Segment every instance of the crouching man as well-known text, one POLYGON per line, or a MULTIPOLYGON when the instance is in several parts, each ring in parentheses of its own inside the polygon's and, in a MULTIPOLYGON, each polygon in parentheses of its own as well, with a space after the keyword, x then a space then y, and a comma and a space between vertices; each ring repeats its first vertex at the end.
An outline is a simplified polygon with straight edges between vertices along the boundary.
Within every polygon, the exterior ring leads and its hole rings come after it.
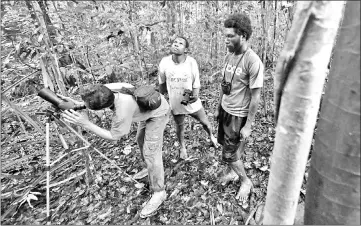
MULTIPOLYGON (((114 112, 112 120, 112 125, 110 131, 99 127, 91 122, 84 116, 80 113, 73 110, 64 111, 62 115, 65 121, 72 123, 92 132, 102 138, 114 141, 118 140, 123 136, 130 132, 131 122, 138 122, 137 140, 141 153, 143 159, 147 165, 150 187, 153 192, 152 196, 141 211, 140 216, 144 218, 154 215, 159 207, 166 198, 164 179, 164 170, 162 156, 163 135, 166 125, 169 120, 170 107, 164 97, 161 94, 161 104, 157 109, 145 111, 140 108, 133 96, 114 91, 119 90, 123 87, 130 88, 133 86, 126 83, 113 83, 104 85, 97 84, 85 87, 81 95, 82 100, 87 108, 93 110, 100 110, 106 108, 110 108, 114 112)), ((58 95, 64 99, 70 100, 78 104, 80 103, 69 98, 58 95)))

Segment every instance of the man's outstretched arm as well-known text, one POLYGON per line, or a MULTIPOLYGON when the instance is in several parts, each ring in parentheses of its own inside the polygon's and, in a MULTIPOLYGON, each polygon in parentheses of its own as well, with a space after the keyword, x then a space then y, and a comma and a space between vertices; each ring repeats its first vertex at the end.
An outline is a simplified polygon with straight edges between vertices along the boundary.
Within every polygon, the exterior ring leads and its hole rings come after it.
POLYGON ((116 137, 114 137, 111 132, 98 126, 94 124, 85 117, 85 116, 78 112, 73 110, 66 110, 62 115, 65 121, 82 127, 90 131, 98 136, 103 138, 104 139, 115 141, 119 139, 122 136, 116 137))

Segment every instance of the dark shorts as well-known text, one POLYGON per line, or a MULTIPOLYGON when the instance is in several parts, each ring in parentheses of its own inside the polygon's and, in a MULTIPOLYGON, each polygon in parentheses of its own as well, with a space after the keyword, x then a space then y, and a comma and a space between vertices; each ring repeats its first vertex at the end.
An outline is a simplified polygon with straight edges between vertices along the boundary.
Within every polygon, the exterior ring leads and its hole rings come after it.
POLYGON ((240 159, 244 151, 244 147, 240 148, 240 131, 243 127, 247 121, 247 117, 240 117, 232 115, 228 113, 221 108, 219 115, 218 138, 218 142, 223 146, 222 155, 222 160, 226 162, 234 162, 240 159))

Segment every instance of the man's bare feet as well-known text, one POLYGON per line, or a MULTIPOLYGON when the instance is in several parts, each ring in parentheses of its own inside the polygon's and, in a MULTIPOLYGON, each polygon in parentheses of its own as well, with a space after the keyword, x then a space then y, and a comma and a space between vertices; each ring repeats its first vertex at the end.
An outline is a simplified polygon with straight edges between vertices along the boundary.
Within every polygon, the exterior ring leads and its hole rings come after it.
POLYGON ((214 137, 213 134, 210 136, 211 141, 215 148, 217 148, 221 145, 217 142, 217 138, 214 137))
POLYGON ((242 183, 240 187, 237 196, 236 194, 236 199, 237 199, 241 202, 246 202, 251 192, 253 186, 252 181, 248 178, 246 178, 242 183))

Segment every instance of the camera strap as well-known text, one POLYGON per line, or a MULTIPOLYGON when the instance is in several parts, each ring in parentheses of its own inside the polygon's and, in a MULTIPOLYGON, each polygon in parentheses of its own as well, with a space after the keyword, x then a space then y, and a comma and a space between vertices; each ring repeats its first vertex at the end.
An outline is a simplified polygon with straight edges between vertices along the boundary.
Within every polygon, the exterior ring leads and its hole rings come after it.
MULTIPOLYGON (((243 58, 246 52, 248 51, 249 47, 248 47, 244 53, 242 55, 235 68, 232 76, 231 79, 230 83, 232 83, 234 75, 239 64, 243 58)), ((225 74, 226 70, 225 68, 223 75, 223 79, 225 80, 225 74)), ((228 64, 230 60, 228 60, 226 64, 226 68, 228 64)))

